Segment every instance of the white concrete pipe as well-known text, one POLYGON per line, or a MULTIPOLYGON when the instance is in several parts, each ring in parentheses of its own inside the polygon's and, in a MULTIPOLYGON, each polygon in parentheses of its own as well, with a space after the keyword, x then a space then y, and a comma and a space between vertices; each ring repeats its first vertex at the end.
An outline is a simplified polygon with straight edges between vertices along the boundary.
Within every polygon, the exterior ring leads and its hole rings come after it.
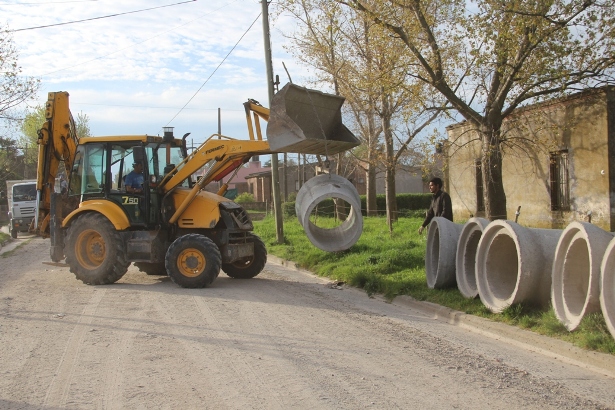
POLYGON ((547 306, 550 298, 552 264, 556 246, 562 230, 550 229, 537 229, 525 228, 511 221, 497 220, 490 223, 485 229, 478 245, 476 260, 476 276, 479 295, 484 305, 494 313, 498 313, 510 305, 522 302, 535 305, 547 306))
POLYGON ((456 254, 456 276, 457 286, 463 296, 467 298, 475 298, 478 294, 478 290, 476 282, 476 271, 475 267, 478 244, 485 228, 488 225, 489 221, 483 218, 470 218, 463 227, 459 237, 456 254))
POLYGON ((425 261, 427 284, 429 288, 438 289, 455 286, 456 282, 455 265, 455 258, 459 236, 462 229, 463 225, 455 223, 443 217, 434 217, 430 223, 428 231, 425 261))
POLYGON ((601 287, 600 302, 603 315, 608 328, 612 336, 615 338, 615 238, 610 241, 610 242, 606 250, 601 266, 601 287))
POLYGON ((596 226, 586 222, 575 221, 569 224, 561 235, 556 248, 552 271, 551 301, 557 318, 570 332, 577 328, 585 314, 600 311, 600 271, 606 248, 614 235, 596 226))
POLYGON ((340 176, 332 174, 324 174, 309 179, 301 188, 297 195, 295 205, 297 216, 310 242, 321 250, 332 252, 347 250, 356 243, 362 234, 363 226, 360 197, 355 187, 346 179, 340 176), (324 200, 330 198, 339 198, 350 204, 351 208, 345 221, 337 227, 329 229, 318 227, 310 221, 310 216, 315 207, 324 200))

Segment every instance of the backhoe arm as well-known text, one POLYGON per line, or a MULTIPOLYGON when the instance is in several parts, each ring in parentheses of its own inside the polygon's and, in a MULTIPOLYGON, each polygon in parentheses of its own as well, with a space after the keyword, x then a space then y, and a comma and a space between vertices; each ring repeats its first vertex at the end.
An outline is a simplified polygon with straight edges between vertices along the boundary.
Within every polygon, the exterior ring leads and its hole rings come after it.
POLYGON ((41 236, 48 236, 51 192, 53 193, 56 180, 62 162, 68 177, 72 168, 78 141, 75 124, 69 108, 69 94, 65 92, 49 92, 45 108, 45 116, 46 120, 39 132, 38 141, 37 195, 38 209, 35 221, 35 229, 41 236))

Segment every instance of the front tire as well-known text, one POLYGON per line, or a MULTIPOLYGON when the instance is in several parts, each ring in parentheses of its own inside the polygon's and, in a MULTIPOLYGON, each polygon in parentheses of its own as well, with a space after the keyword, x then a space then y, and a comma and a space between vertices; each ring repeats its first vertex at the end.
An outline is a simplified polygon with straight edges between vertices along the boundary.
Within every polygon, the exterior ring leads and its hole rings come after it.
POLYGON ((239 279, 249 279, 258 275, 264 268, 267 261, 267 251, 265 245, 258 236, 251 234, 247 237, 254 243, 254 255, 250 257, 231 263, 222 265, 222 269, 229 277, 239 279))
POLYGON ((18 235, 18 232, 16 228, 12 228, 14 229, 11 229, 11 237, 14 239, 16 239, 18 235))
POLYGON ((165 266, 167 271, 173 282, 182 287, 187 288, 201 288, 209 286, 217 277, 219 273, 221 264, 221 255, 217 246, 211 239, 199 234, 188 234, 180 237, 173 242, 167 251, 165 259, 165 266))
POLYGON ((76 278, 89 285, 101 285, 114 283, 122 277, 127 271, 129 264, 126 260, 124 240, 120 234, 106 217, 97 213, 89 213, 79 216, 68 229, 65 253, 66 253, 66 261, 76 278))

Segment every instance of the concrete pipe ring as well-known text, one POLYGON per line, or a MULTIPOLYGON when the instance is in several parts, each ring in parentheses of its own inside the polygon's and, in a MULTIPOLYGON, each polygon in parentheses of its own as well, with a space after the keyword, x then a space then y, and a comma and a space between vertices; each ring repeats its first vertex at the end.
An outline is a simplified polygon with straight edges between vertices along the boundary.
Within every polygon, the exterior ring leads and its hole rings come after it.
POLYGON ((363 226, 360 197, 355 187, 346 179, 340 176, 332 174, 324 174, 312 178, 303 185, 297 195, 295 203, 295 208, 298 219, 311 243, 323 251, 332 252, 347 250, 355 244, 362 234, 363 226), (324 200, 329 198, 342 199, 350 205, 350 210, 345 221, 336 227, 330 229, 319 227, 310 221, 310 217, 316 206, 324 200))
POLYGON ((459 237, 456 255, 456 276, 457 286, 462 295, 467 298, 474 298, 478 296, 478 290, 476 282, 476 271, 475 267, 478 244, 485 228, 488 225, 489 221, 483 218, 470 218, 463 227, 459 237))
POLYGON ((605 251, 614 235, 596 226, 586 222, 575 221, 569 224, 561 235, 556 248, 552 271, 551 301, 557 318, 569 331, 576 329, 585 315, 600 310, 600 270, 605 251))
POLYGON ((601 267, 601 286, 600 303, 603 315, 608 328, 612 336, 615 338, 615 237, 610 242, 605 252, 601 267))
POLYGON ((494 313, 498 313, 511 305, 519 303, 525 303, 542 307, 547 306, 550 298, 552 263, 556 246, 562 230, 525 228, 511 221, 497 220, 490 223, 485 229, 478 245, 476 260, 476 277, 479 296, 484 305, 494 313))
POLYGON ((429 226, 425 258, 426 277, 428 287, 434 289, 439 289, 448 287, 452 287, 456 285, 455 263, 455 258, 459 236, 462 229, 463 225, 455 223, 443 217, 434 217, 429 226))

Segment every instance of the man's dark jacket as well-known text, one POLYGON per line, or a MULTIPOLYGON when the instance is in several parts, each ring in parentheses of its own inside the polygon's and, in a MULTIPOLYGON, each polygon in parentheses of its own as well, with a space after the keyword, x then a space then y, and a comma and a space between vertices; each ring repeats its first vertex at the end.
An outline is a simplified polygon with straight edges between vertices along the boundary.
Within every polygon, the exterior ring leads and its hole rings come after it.
POLYGON ((435 216, 443 217, 453 222, 452 203, 449 194, 441 190, 434 194, 431 202, 429 210, 427 212, 426 217, 422 225, 424 228, 428 225, 435 216))

